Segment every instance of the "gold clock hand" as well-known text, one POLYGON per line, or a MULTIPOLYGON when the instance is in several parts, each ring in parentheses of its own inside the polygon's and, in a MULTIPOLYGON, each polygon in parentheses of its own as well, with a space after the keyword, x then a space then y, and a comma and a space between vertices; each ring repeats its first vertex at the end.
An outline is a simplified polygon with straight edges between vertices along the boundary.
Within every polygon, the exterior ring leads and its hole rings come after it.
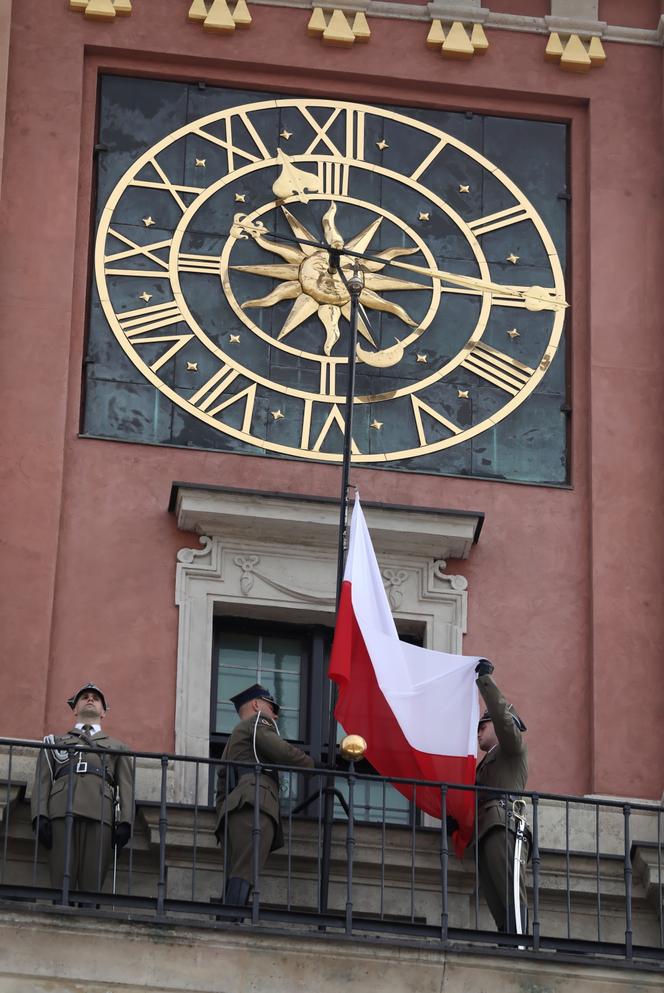
MULTIPOLYGON (((379 261, 381 265, 395 267, 421 274, 476 292, 489 292, 494 295, 523 301, 526 309, 533 311, 565 309, 570 305, 557 295, 554 289, 537 286, 519 287, 494 282, 395 260, 386 260, 367 253, 358 252, 343 247, 339 252, 341 256, 368 261, 379 261)), ((248 222, 245 214, 236 214, 231 232, 236 237, 251 237, 256 238, 268 234, 277 241, 292 241, 301 245, 306 244, 329 252, 330 246, 321 242, 291 238, 268 231, 260 221, 248 222)))
POLYGON ((566 308, 569 303, 557 296, 555 290, 538 286, 519 287, 495 283, 485 280, 421 266, 405 262, 392 260, 388 265, 427 275, 438 280, 451 283, 463 288, 480 292, 489 292, 493 294, 523 300, 526 309, 533 311, 550 310, 556 310, 566 308))
POLYGON ((306 204, 309 199, 306 193, 318 192, 320 188, 320 180, 317 176, 295 167, 288 156, 284 153, 282 149, 278 148, 276 154, 277 159, 281 166, 281 173, 272 186, 273 193, 279 199, 285 199, 295 194, 306 204))

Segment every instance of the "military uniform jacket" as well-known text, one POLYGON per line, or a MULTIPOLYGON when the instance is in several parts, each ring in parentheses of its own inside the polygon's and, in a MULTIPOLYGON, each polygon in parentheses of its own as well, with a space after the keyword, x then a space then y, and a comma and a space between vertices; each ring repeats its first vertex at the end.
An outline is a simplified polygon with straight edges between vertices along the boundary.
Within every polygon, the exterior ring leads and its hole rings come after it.
POLYGON ((527 747, 522 734, 510 715, 507 702, 490 676, 486 675, 477 678, 477 684, 493 722, 498 744, 481 760, 476 771, 476 785, 495 788, 502 792, 502 796, 492 797, 483 791, 478 793, 478 815, 477 836, 479 841, 492 827, 507 827, 514 831, 515 825, 514 820, 508 816, 511 805, 509 798, 505 807, 505 793, 518 794, 526 788, 528 769, 527 747))
POLYGON ((127 750, 127 746, 100 731, 96 735, 74 728, 62 736, 56 737, 53 747, 41 751, 38 758, 32 795, 31 808, 32 820, 36 817, 62 818, 66 816, 69 779, 73 776, 73 788, 72 811, 74 815, 113 824, 113 810, 116 787, 120 806, 118 822, 132 822, 132 765, 129 756, 107 754, 108 749, 127 750), (103 777, 93 772, 57 773, 68 768, 69 758, 67 753, 58 750, 65 746, 76 746, 72 769, 76 768, 78 762, 87 763, 87 768, 104 769, 107 775, 103 777), (78 748, 91 750, 78 752, 78 748))
MULTIPOLYGON (((253 716, 237 723, 225 747, 222 757, 223 761, 249 763, 274 764, 308 768, 313 768, 315 764, 313 759, 298 748, 280 737, 273 721, 263 716, 253 716)), ((221 835, 225 816, 244 805, 254 806, 255 794, 255 773, 249 768, 237 768, 235 777, 233 768, 221 765, 217 773, 215 800, 217 817, 216 834, 221 835), (231 787, 227 796, 227 777, 231 787)), ((279 778, 276 772, 263 769, 259 785, 259 809, 274 821, 276 828, 271 850, 281 847, 284 843, 279 808, 279 778)))

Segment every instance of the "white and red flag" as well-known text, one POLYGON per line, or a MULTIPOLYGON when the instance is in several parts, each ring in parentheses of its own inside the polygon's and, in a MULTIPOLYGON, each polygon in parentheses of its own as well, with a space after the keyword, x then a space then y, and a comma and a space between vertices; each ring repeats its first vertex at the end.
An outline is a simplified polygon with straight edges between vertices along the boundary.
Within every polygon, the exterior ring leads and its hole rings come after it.
MULTIPOLYGON (((347 733, 361 734, 368 742, 366 757, 380 775, 459 784, 474 784, 475 777, 479 707, 475 668, 479 658, 441 653, 399 641, 360 502, 356 499, 351 524, 349 546, 328 674, 340 689, 334 715, 347 733)), ((460 825, 452 839, 459 858, 473 835, 474 805, 473 791, 449 790, 445 809, 460 825)), ((425 787, 394 783, 395 788, 425 812, 441 818, 441 789, 436 786, 425 787)))

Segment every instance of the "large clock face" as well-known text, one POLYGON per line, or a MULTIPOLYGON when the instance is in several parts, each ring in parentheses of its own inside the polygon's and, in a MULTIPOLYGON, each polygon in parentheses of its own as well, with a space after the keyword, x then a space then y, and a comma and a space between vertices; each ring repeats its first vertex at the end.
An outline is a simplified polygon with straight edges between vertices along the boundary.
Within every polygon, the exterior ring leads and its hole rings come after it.
POLYGON ((95 273, 100 303, 110 330, 136 370, 173 404, 218 433, 271 452, 333 462, 341 459, 350 329, 350 294, 319 243, 336 247, 346 268, 358 252, 364 279, 358 335, 352 456, 355 463, 384 463, 444 451, 488 431, 519 408, 547 374, 559 346, 566 308, 563 273, 553 240, 534 206, 508 175, 472 147, 421 118, 394 110, 335 100, 288 98, 245 101, 196 119, 166 135, 132 162, 102 207, 96 240, 95 273))

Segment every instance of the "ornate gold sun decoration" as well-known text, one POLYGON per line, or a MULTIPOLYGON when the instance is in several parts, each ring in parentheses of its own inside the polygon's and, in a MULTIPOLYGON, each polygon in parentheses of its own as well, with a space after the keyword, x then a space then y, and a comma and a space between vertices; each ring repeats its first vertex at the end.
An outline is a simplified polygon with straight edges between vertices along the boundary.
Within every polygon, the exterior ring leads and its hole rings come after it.
MULTIPOLYGON (((281 301, 293 299, 294 303, 277 336, 277 340, 282 340, 310 317, 317 314, 326 332, 324 351, 328 357, 340 336, 339 323, 342 316, 350 322, 350 295, 337 271, 330 271, 329 251, 308 244, 287 245, 269 239, 258 229, 247 226, 247 230, 258 245, 267 251, 281 256, 285 264, 236 265, 233 269, 251 274, 278 279, 284 281, 266 296, 246 301, 240 306, 244 309, 272 306, 281 301)), ((416 253, 418 248, 391 247, 372 254, 384 262, 365 260, 361 262, 365 283, 359 299, 365 307, 395 315, 409 327, 418 325, 400 305, 382 298, 379 294, 386 291, 427 290, 427 285, 380 274, 387 263, 400 256, 416 253)), ((380 216, 347 242, 335 226, 336 203, 332 201, 321 222, 325 240, 330 247, 339 250, 345 249, 362 253, 367 249, 383 220, 380 216)), ((287 208, 281 205, 281 209, 296 239, 311 242, 317 240, 287 208)), ((358 326, 359 333, 376 348, 376 344, 365 322, 360 316, 358 326)), ((341 255, 340 264, 345 271, 352 268, 353 257, 341 255)))

